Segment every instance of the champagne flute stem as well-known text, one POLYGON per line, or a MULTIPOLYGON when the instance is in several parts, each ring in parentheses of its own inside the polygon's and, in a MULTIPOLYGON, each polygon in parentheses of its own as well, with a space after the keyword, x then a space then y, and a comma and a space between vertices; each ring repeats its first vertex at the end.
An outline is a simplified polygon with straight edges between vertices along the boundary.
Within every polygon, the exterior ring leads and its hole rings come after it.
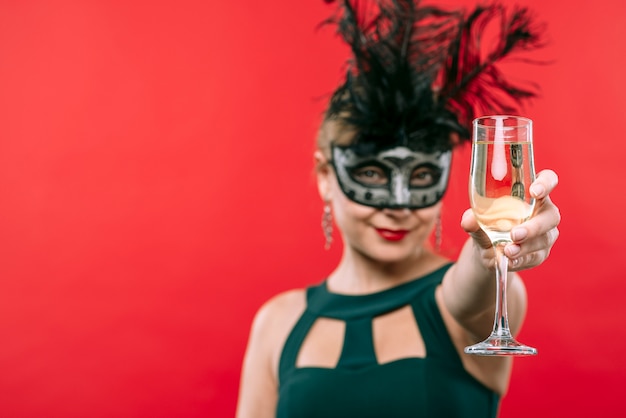
POLYGON ((509 328, 507 308, 507 286, 508 258, 504 253, 504 249, 507 244, 505 241, 500 241, 493 244, 496 255, 496 301, 494 325, 492 336, 499 338, 511 338, 512 336, 509 328))
POLYGON ((508 259, 504 253, 504 248, 509 241, 497 241, 493 244, 496 254, 496 297, 495 316, 493 330, 490 336, 482 342, 477 343, 471 346, 465 347, 464 352, 468 354, 484 355, 527 356, 537 355, 537 349, 520 343, 514 339, 509 328, 507 308, 507 283, 508 259))

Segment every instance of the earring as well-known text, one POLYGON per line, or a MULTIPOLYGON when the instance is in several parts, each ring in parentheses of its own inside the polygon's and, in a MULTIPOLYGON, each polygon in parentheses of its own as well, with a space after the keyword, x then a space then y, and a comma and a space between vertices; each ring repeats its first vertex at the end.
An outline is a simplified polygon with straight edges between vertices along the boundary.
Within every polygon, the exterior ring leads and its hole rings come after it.
POLYGON ((332 232, 333 234, 332 215, 331 208, 329 202, 325 202, 323 211, 322 220, 321 224, 325 239, 325 243, 324 247, 326 251, 329 249, 333 241, 332 232))
POLYGON ((440 252, 441 248, 442 238, 442 229, 441 212, 440 212, 437 217, 436 221, 435 230, 435 250, 436 252, 440 252))

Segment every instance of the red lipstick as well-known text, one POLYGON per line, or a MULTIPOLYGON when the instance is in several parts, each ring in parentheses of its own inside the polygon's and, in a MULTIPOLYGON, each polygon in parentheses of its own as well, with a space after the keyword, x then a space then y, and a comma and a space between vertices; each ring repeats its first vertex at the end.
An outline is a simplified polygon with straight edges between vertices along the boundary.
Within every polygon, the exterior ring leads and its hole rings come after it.
POLYGON ((403 239, 408 233, 410 231, 406 230, 392 230, 376 228, 377 233, 383 238, 386 240, 391 241, 399 241, 403 239))

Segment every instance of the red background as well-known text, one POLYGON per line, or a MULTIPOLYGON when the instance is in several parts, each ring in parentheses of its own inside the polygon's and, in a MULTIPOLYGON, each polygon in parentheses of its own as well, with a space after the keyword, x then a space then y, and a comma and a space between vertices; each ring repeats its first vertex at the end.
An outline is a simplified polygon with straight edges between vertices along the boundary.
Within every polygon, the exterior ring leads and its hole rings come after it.
MULTIPOLYGON (((19 418, 48 417, 231 417, 234 413, 242 358, 252 317, 262 302, 280 291, 320 281, 339 259, 340 244, 325 253, 320 225, 321 209, 312 172, 313 139, 325 96, 340 79, 345 50, 330 29, 314 30, 331 9, 321 1, 213 1, 185 0, 169 2, 1 0, 0 6, 0 416, 19 418)), ((528 318, 520 339, 539 348, 539 357, 516 361, 510 391, 502 404, 502 417, 615 416, 623 410, 622 393, 626 369, 624 319, 626 313, 622 242, 626 232, 623 196, 625 81, 626 2, 614 0, 565 9, 557 1, 519 0, 535 9, 549 25, 550 45, 541 55, 554 60, 550 66, 512 68, 512 74, 540 82, 544 95, 524 112, 535 120, 536 168, 554 168, 562 182, 553 195, 562 212, 561 237, 547 263, 524 274, 530 297, 528 318)), ((466 206, 467 149, 457 154, 451 186, 444 207, 444 250, 454 257, 464 238, 457 224, 466 206)))

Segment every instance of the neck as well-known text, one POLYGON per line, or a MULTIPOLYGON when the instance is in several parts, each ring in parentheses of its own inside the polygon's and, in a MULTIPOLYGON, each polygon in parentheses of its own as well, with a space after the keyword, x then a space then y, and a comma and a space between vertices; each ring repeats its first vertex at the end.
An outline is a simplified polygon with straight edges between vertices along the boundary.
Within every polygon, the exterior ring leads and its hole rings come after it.
POLYGON ((442 267, 448 260, 423 248, 419 249, 414 255, 404 260, 391 262, 383 262, 373 259, 350 248, 344 248, 343 256, 338 266, 333 273, 329 276, 328 283, 330 289, 335 292, 349 294, 366 294, 381 291, 415 279, 442 267))

